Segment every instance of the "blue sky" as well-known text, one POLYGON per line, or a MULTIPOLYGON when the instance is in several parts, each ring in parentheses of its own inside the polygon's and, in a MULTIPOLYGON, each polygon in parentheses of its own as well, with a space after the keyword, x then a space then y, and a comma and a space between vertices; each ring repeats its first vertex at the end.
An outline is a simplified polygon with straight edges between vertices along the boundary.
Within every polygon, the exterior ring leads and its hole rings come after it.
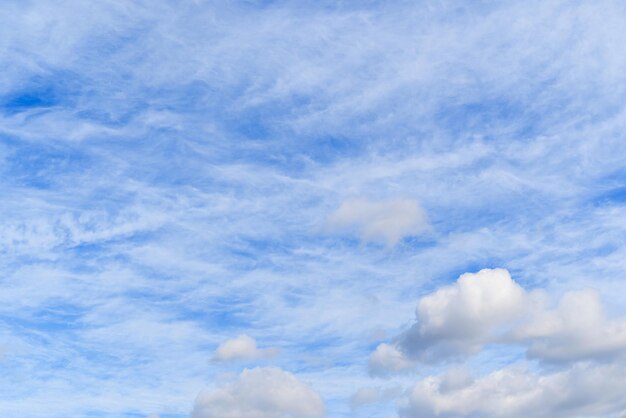
POLYGON ((278 418, 291 417, 625 417, 626 353, 626 137, 626 7, 621 1, 320 1, 4 1, 0 17, 0 366, 0 415, 22 417, 278 418))

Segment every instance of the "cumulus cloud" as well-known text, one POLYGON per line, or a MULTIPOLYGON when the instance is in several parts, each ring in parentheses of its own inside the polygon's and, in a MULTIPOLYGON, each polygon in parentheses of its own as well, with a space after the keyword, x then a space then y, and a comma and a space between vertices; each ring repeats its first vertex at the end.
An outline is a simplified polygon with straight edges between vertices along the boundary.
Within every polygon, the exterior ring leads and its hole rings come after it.
POLYGON ((598 293, 590 289, 566 293, 561 299, 557 308, 553 310, 543 309, 537 311, 529 321, 515 331, 513 336, 516 340, 529 342, 528 356, 551 361, 569 361, 590 358, 605 358, 621 354, 626 348, 626 320, 611 320, 607 318, 598 293))
POLYGON ((369 405, 387 401, 398 397, 404 390, 399 386, 394 386, 386 388, 374 387, 364 387, 360 388, 351 396, 350 403, 353 410, 369 405))
POLYGON ((389 246, 395 245, 401 238, 425 232, 429 227, 425 212, 415 200, 407 199, 393 199, 381 201, 372 201, 360 198, 353 198, 345 201, 330 216, 328 220, 328 227, 343 230, 349 230, 355 232, 361 240, 368 242, 372 241, 384 242, 389 246))
POLYGON ((392 344, 381 344, 371 356, 369 362, 370 372, 375 375, 383 375, 408 369, 416 361, 429 363, 474 354, 490 343, 520 345, 525 347, 527 356, 548 362, 596 360, 619 355, 626 350, 626 320, 612 320, 607 318, 598 294, 592 290, 573 291, 565 293, 555 308, 549 308, 545 292, 540 291, 528 292, 513 280, 508 271, 501 269, 485 269, 475 273, 464 273, 455 283, 441 288, 419 300, 416 311, 416 321, 408 330, 397 337, 392 344))
POLYGON ((278 350, 274 348, 258 349, 256 340, 244 334, 232 339, 226 341, 219 345, 214 354, 213 358, 217 361, 246 360, 251 359, 271 357, 277 354, 278 350))
POLYGON ((320 396, 310 387, 298 379, 292 374, 277 368, 256 368, 243 370, 237 381, 226 386, 200 393, 196 400, 192 414, 192 418, 290 418, 319 417, 324 416, 325 412, 324 404, 320 396))
POLYGON ((532 372, 520 366, 501 369, 476 380, 469 378, 462 379, 456 386, 449 386, 449 376, 431 376, 417 383, 410 391, 408 395, 400 404, 400 417, 406 418, 451 417, 460 417, 471 416, 507 418, 529 417, 542 418, 567 418, 576 416, 595 417, 616 414, 621 417, 626 411, 626 399, 623 395, 623 389, 626 385, 626 371, 623 366, 609 365, 578 364, 568 369, 544 375, 532 372))
POLYGON ((501 269, 485 269, 475 273, 464 273, 454 284, 443 287, 419 300, 416 310, 416 323, 400 337, 399 345, 409 357, 425 361, 429 361, 452 356, 477 352, 484 343, 494 338, 494 332, 519 317, 526 307, 528 295, 511 277, 507 270, 501 269))

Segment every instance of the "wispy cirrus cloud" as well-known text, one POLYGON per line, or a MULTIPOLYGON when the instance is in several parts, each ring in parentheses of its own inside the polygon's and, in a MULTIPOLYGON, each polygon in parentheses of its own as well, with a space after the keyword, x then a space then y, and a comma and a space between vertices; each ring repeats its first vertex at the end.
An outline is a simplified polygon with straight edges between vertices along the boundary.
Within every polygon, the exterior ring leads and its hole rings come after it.
MULTIPOLYGON (((624 165, 624 6, 619 2, 526 2, 313 4, 246 2, 103 2, 86 4, 7 1, 0 22, 0 56, 6 65, 0 76, 0 277, 0 322, 5 380, 0 411, 7 416, 189 416, 193 397, 224 375, 240 374, 241 363, 209 361, 221 344, 237 335, 255 336, 261 348, 278 348, 283 355, 263 360, 306 380, 325 402, 328 417, 351 417, 354 388, 379 386, 367 373, 368 357, 381 345, 378 371, 402 369, 400 376, 388 375, 389 383, 408 388, 448 367, 449 356, 411 368, 416 360, 430 360, 437 346, 468 360, 473 381, 465 390, 446 381, 426 397, 424 411, 439 403, 447 414, 489 415, 496 410, 444 402, 441 393, 454 389, 481 399, 495 372, 526 353, 569 377, 571 362, 603 360, 619 368, 623 309, 624 165), (508 268, 526 303, 536 289, 546 297, 507 337, 516 344, 493 343, 505 337, 494 315, 517 307, 492 304, 488 286, 469 289, 486 297, 476 315, 456 281, 460 274, 496 266, 508 268), (425 307, 418 317, 431 325, 413 328, 406 346, 393 339, 415 324, 410 312, 437 289, 449 289, 442 308, 425 307), (363 245, 319 229, 330 217, 350 236, 388 246, 363 245), (468 335, 454 334, 458 323, 467 324, 468 335), (587 307, 572 319, 571 304, 587 307)), ((565 378, 533 369, 513 373, 547 392, 565 378)), ((396 413, 392 398, 379 393, 366 412, 384 417, 396 413)), ((574 410, 594 417, 619 413, 620 404, 604 397, 603 407, 574 410)), ((621 381, 607 379, 607 397, 621 381)))

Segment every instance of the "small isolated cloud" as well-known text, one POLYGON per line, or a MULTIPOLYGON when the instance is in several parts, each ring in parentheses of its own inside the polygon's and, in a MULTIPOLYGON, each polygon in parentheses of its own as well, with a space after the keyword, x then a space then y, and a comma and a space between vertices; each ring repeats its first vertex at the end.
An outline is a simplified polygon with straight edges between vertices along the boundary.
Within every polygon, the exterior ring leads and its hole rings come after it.
POLYGON ((383 376, 411 369, 415 366, 415 362, 410 360, 396 347, 390 344, 382 343, 376 349, 369 359, 368 365, 370 374, 373 376, 383 376))
POLYGON ((291 418, 320 417, 325 415, 325 408, 322 399, 314 390, 291 374, 278 368, 256 368, 243 370, 237 381, 226 386, 200 393, 196 400, 192 414, 192 418, 291 418))
POLYGON ((391 246, 395 245, 402 238, 425 232, 429 227, 425 212, 415 200, 407 199, 393 199, 381 201, 372 201, 360 198, 353 198, 343 202, 338 209, 333 212, 328 219, 327 224, 329 228, 354 232, 364 242, 383 242, 391 246))
POLYGON ((565 293, 556 308, 548 308, 546 294, 540 291, 527 292, 512 279, 508 271, 501 269, 485 269, 475 273, 464 273, 455 283, 441 288, 419 300, 416 311, 416 321, 408 330, 397 337, 392 344, 381 344, 369 358, 370 374, 381 376, 410 368, 418 361, 428 363, 436 362, 452 357, 465 356, 479 352, 485 344, 491 343, 520 345, 526 348, 527 356, 547 362, 562 362, 586 360, 597 360, 623 354, 626 349, 626 320, 611 320, 607 318, 597 292, 586 290, 565 293))
POLYGON ((259 349, 255 340, 247 335, 239 335, 238 337, 226 341, 219 345, 212 358, 217 361, 248 360, 252 359, 272 357, 278 353, 278 349, 274 348, 259 349))
POLYGON ((565 370, 546 374, 538 374, 521 367, 510 367, 502 369, 476 380, 461 376, 456 385, 449 386, 450 375, 429 377, 417 383, 400 405, 400 418, 460 417, 534 418, 567 418, 577 416, 593 417, 623 415, 626 411, 626 399, 623 395, 623 389, 626 385, 626 371, 622 365, 608 365, 579 364, 565 370))

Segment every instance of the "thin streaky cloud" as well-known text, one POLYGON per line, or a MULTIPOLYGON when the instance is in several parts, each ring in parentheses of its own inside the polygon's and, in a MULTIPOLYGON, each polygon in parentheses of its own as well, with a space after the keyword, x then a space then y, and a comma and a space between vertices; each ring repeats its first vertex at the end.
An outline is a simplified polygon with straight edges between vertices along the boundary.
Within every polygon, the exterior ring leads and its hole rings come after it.
POLYGON ((237 394, 256 415, 318 413, 321 399, 326 417, 451 415, 458 416, 622 416, 625 406, 617 394, 623 383, 626 204, 625 9, 623 1, 485 1, 462 4, 441 1, 336 3, 163 1, 31 2, 7 0, 0 16, 0 291, 0 415, 39 418, 75 416, 189 418, 199 394, 209 394, 211 408, 237 394), (311 408, 304 411, 271 396, 271 384, 248 399, 238 391, 244 383, 274 380, 277 388, 300 381, 311 408), (233 361, 215 361, 216 352, 241 335, 251 338, 229 354, 233 361), (519 408, 502 412, 499 392, 517 399, 519 408))

